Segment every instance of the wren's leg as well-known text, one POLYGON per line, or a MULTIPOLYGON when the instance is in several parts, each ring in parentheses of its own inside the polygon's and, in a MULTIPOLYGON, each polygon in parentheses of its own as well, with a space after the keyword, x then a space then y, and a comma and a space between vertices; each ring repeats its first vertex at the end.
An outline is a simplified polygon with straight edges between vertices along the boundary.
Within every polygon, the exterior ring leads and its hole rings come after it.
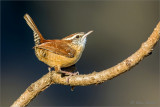
POLYGON ((69 80, 71 76, 79 75, 79 72, 74 72, 74 73, 62 70, 61 69, 61 68, 57 66, 55 67, 54 67, 56 72, 61 73, 62 73, 69 76, 67 79, 68 84, 69 82, 69 80))
MULTIPOLYGON (((69 82, 69 80, 71 76, 79 75, 79 72, 74 72, 74 73, 61 70, 60 72, 66 74, 64 75, 68 75, 67 80, 68 84, 69 82)), ((71 90, 72 90, 72 89, 71 88, 71 90)))
POLYGON ((61 69, 61 68, 57 66, 55 67, 54 67, 56 72, 65 74, 66 75, 70 76, 79 75, 79 72, 76 72, 74 73, 62 70, 61 69))
POLYGON ((63 73, 66 75, 71 76, 79 75, 79 72, 74 72, 74 73, 66 71, 61 70, 61 71, 58 72, 63 73))

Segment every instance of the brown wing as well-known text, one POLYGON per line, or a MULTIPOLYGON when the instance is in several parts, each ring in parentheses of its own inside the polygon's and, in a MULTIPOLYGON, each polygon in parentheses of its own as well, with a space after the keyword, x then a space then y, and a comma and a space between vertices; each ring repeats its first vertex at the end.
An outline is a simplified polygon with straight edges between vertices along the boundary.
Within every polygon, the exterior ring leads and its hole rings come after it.
POLYGON ((43 49, 45 49, 56 54, 62 55, 67 57, 72 58, 75 56, 76 51, 73 49, 68 45, 66 44, 68 43, 63 42, 60 40, 51 40, 53 41, 46 42, 41 44, 37 46, 35 46, 35 47, 43 49))

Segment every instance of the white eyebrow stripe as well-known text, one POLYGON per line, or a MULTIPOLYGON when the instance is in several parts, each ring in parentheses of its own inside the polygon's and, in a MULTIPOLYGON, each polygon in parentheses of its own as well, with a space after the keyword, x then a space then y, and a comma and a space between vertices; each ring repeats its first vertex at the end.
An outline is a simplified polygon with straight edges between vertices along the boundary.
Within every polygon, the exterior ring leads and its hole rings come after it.
POLYGON ((69 38, 65 38, 64 40, 71 40, 77 36, 78 35, 80 34, 75 34, 75 35, 69 38))

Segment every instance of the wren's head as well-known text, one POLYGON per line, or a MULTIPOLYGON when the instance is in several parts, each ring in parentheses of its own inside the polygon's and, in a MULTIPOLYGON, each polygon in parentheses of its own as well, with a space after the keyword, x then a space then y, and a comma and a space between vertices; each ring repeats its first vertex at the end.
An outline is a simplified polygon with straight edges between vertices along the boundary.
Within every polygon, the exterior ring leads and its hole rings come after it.
POLYGON ((68 36, 64 38, 63 39, 63 40, 67 40, 71 41, 74 45, 76 45, 80 46, 85 47, 86 41, 87 36, 94 31, 90 31, 86 33, 82 32, 75 33, 68 36))

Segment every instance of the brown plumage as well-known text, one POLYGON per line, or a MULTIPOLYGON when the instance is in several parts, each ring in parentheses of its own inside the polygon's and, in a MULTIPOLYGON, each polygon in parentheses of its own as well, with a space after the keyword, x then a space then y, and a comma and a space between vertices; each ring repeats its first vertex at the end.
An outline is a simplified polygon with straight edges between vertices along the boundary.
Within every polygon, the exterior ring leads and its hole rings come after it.
POLYGON ((45 40, 32 19, 28 14, 25 14, 24 17, 27 23, 33 31, 35 44, 34 49, 35 49, 35 53, 38 59, 48 65, 50 66, 48 67, 54 67, 55 69, 55 71, 59 71, 60 72, 62 67, 68 67, 75 64, 80 58, 83 51, 85 47, 86 39, 87 35, 89 35, 92 31, 89 32, 85 34, 84 32, 76 33, 70 35, 60 40, 54 39, 56 40, 45 40))
POLYGON ((37 48, 44 49, 56 54, 64 56, 69 58, 73 58, 75 56, 76 52, 76 50, 72 48, 68 45, 67 44, 64 40, 62 43, 62 40, 53 40, 49 42, 45 42, 37 46, 34 46, 37 48))

